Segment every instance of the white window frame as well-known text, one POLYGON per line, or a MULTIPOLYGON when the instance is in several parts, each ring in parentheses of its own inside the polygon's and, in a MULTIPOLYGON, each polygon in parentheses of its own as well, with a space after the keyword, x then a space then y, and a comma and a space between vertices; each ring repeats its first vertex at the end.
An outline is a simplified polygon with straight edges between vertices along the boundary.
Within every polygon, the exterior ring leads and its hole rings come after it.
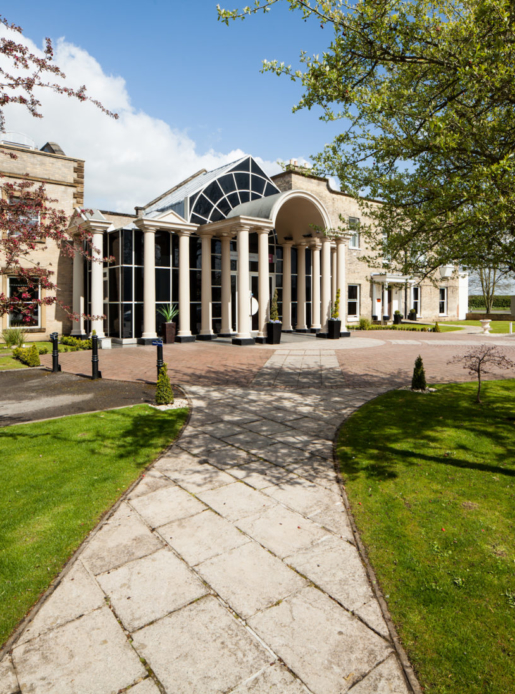
POLYGON ((443 316, 448 316, 448 287, 439 287, 439 310, 438 315, 443 316), (443 302, 444 306, 444 312, 441 311, 441 306, 443 302), (444 299, 441 298, 443 291, 444 293, 444 299))
POLYGON ((360 219, 355 217, 349 217, 348 222, 350 231, 353 232, 349 240, 349 249, 360 250, 360 233, 359 229, 360 223, 360 219))
POLYGON ((417 286, 412 286, 412 296, 411 307, 416 309, 416 315, 419 317, 421 314, 421 287, 417 286), (416 291, 418 294, 418 298, 415 298, 416 291))
MULTIPOLYGON (((41 315, 42 313, 41 308, 43 308, 39 304, 37 312, 37 324, 30 324, 15 325, 11 325, 11 313, 8 313, 8 327, 22 327, 25 329, 36 329, 41 328, 41 315)), ((16 276, 8 276, 8 297, 11 297, 11 280, 15 280, 20 279, 16 276)), ((38 282, 37 289, 37 299, 40 300, 41 298, 41 286, 38 282)), ((31 302, 24 302, 27 303, 33 303, 31 302)))
POLYGON ((359 321, 360 315, 360 302, 361 292, 359 284, 347 284, 347 319, 352 322, 359 321), (356 299, 349 299, 349 291, 351 287, 357 287, 357 295, 356 299), (349 301, 356 302, 356 306, 357 312, 353 313, 349 312, 349 301))

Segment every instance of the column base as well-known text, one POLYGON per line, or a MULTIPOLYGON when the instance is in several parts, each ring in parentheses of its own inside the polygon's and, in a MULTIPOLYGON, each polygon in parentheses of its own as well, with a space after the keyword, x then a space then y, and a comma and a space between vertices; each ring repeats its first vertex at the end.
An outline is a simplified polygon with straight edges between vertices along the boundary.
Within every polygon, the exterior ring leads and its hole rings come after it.
POLYGON ((142 337, 137 339, 138 344, 147 346, 152 345, 153 341, 157 340, 159 338, 155 337, 155 338, 142 337))
POLYGON ((255 338, 255 342, 259 344, 266 344, 267 342, 267 337, 266 337, 259 336, 255 338))
POLYGON ((233 332, 220 332, 217 336, 217 337, 224 338, 230 338, 234 337, 235 333, 233 332))
POLYGON ((196 340, 203 341, 210 341, 216 339, 217 335, 213 334, 199 334, 196 336, 196 340))
POLYGON ((344 332, 340 332, 340 338, 349 337, 351 337, 351 333, 348 331, 342 331, 344 332))
POLYGON ((256 344, 254 338, 250 337, 234 337, 232 340, 232 344, 240 346, 244 346, 256 344))
POLYGON ((181 343, 185 343, 194 342, 196 338, 194 335, 181 335, 183 336, 178 335, 175 340, 176 342, 181 343))
POLYGON ((285 333, 292 333, 294 332, 293 329, 282 329, 282 332, 285 333))
POLYGON ((297 333, 307 333, 308 331, 308 329, 306 328, 296 328, 295 331, 297 333))
POLYGON ((319 333, 321 330, 321 328, 313 328, 313 326, 310 330, 311 333, 319 333))

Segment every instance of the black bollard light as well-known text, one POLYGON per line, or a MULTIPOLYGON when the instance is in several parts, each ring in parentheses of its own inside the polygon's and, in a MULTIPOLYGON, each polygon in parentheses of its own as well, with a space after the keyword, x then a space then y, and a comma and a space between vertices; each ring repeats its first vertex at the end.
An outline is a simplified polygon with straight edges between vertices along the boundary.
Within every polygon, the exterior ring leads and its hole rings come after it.
POLYGON ((59 364, 58 336, 59 333, 55 332, 50 335, 53 347, 52 354, 52 373, 57 373, 61 371, 61 367, 59 364))
POLYGON ((92 343, 92 380, 96 380, 101 378, 101 373, 98 368, 99 363, 98 350, 98 335, 93 335, 91 339, 92 343))
POLYGON ((164 364, 163 355, 163 342, 160 340, 156 340, 152 343, 157 346, 157 378, 159 378, 160 371, 164 364))

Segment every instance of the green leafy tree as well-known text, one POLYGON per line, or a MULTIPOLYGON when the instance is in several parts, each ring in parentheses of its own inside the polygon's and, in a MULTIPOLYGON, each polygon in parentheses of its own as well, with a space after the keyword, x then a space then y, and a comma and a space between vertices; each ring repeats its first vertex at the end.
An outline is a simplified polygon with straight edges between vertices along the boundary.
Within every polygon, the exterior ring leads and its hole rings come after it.
POLYGON ((413 373, 411 386, 412 390, 426 390, 427 386, 424 367, 422 357, 419 355, 415 361, 415 364, 413 373))
POLYGON ((166 362, 160 369, 157 384, 155 400, 157 405, 167 405, 173 403, 174 399, 173 392, 167 370, 166 362))
POLYGON ((443 264, 460 263, 469 268, 501 266, 515 269, 515 6, 507 0, 393 0, 359 0, 355 4, 342 0, 256 0, 255 5, 239 10, 218 9, 220 21, 226 22, 262 11, 267 12, 280 1, 331 34, 321 55, 300 54, 300 70, 277 60, 265 61, 262 69, 300 82, 305 90, 294 110, 320 108, 322 121, 341 121, 341 133, 314 158, 315 173, 339 177, 343 190, 356 196, 365 194, 369 198, 358 202, 371 223, 360 226, 371 250, 368 261, 378 265, 378 256, 386 252, 392 270, 398 269, 424 277, 443 264), (369 199, 379 199, 384 204, 378 205, 369 199))

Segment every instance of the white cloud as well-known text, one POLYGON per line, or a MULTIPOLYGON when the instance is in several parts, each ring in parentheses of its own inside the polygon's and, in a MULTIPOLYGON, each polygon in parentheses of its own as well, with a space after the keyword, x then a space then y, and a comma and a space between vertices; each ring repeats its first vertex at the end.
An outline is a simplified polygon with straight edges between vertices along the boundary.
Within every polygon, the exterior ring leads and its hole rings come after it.
MULTIPOLYGON (((194 141, 186 134, 167 123, 133 107, 123 77, 105 74, 100 64, 86 51, 60 38, 55 45, 55 61, 67 75, 66 83, 76 88, 85 84, 91 97, 99 100, 106 108, 119 114, 119 120, 111 119, 94 106, 45 90, 40 90, 43 119, 36 119, 18 105, 6 108, 6 129, 26 133, 40 148, 48 141, 57 141, 67 155, 85 159, 85 206, 118 211, 132 212, 135 205, 142 205, 202 168, 212 170, 246 154, 240 148, 224 153, 211 149, 203 153, 198 152, 194 141)), ((258 160, 269 175, 280 171, 279 165, 273 162, 258 160)), ((23 39, 34 53, 41 53, 33 42, 27 38, 23 39)), ((0 36, 6 35, 7 29, 0 27, 0 36)))

